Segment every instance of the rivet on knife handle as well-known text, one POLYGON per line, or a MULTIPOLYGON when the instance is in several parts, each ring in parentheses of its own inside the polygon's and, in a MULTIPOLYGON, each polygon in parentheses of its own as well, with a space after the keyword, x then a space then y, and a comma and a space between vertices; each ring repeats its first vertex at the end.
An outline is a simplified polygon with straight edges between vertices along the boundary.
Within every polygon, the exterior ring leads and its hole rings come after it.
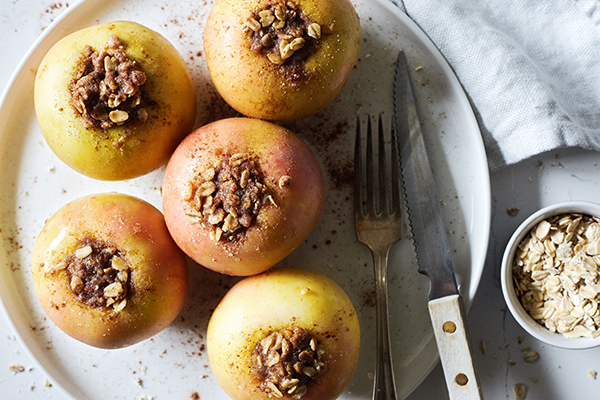
POLYGON ((460 295, 457 294, 429 301, 428 305, 433 327, 450 398, 463 400, 480 399, 482 395, 478 377, 472 361, 472 349, 470 343, 468 331, 465 325, 465 315, 460 295))

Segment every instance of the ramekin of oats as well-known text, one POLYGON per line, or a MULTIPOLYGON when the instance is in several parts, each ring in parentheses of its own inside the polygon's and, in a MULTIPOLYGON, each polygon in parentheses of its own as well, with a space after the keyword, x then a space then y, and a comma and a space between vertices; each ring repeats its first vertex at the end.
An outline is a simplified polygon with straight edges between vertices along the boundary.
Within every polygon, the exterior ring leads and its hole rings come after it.
POLYGON ((544 207, 527 218, 516 230, 509 241, 503 256, 501 271, 501 281, 504 298, 514 318, 529 334, 542 341, 558 347, 576 349, 600 346, 600 204, 578 201, 571 201, 544 207))

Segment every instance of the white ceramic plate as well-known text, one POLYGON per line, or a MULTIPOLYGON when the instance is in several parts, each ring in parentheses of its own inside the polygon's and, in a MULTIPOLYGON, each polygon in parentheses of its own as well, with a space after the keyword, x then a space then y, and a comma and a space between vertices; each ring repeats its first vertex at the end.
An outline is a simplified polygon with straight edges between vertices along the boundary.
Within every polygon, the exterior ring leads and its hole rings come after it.
MULTIPOLYGON (((31 248, 46 219, 67 202, 90 193, 115 191, 136 195, 159 207, 163 168, 141 178, 123 182, 98 182, 77 174, 59 161, 44 142, 33 109, 34 73, 46 51, 63 35, 93 24, 120 19, 134 20, 164 34, 179 50, 191 69, 198 96, 198 126, 207 121, 235 115, 216 95, 203 60, 202 31, 211 3, 186 0, 175 2, 149 2, 145 0, 91 1, 76 2, 44 32, 20 65, 4 95, 0 110, 0 247, 0 293, 6 313, 21 341, 45 372, 70 396, 84 399, 127 399, 151 396, 158 398, 189 398, 195 392, 205 399, 226 398, 211 374, 205 350, 205 331, 212 310, 236 279, 219 275, 191 263, 190 293, 183 310, 171 326, 153 338, 125 349, 108 351, 88 347, 64 335, 45 316, 37 302, 30 277, 31 248)), ((352 298, 361 322, 362 346, 358 369, 342 399, 371 399, 374 358, 374 294, 371 255, 366 247, 356 242, 352 213, 352 149, 356 115, 383 113, 386 124, 391 118, 393 73, 398 50, 405 49, 415 85, 423 128, 435 172, 461 291, 469 306, 479 283, 487 248, 490 223, 490 185, 485 153, 473 111, 456 77, 437 49, 412 21, 386 0, 359 0, 354 2, 361 18, 363 37, 360 59, 341 97, 318 116, 287 125, 311 145, 322 164, 328 191, 322 220, 307 241, 281 264, 318 270, 336 280, 352 298)), ((391 331, 399 396, 406 397, 425 377, 438 360, 426 306, 429 282, 417 272, 408 231, 405 238, 393 249, 390 283, 391 331)))

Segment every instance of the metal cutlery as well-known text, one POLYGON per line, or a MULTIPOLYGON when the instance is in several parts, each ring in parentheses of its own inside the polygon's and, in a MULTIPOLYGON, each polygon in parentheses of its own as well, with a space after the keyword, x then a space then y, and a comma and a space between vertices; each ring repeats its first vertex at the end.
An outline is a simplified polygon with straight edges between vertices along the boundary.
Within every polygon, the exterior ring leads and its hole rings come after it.
POLYGON ((396 66, 395 91, 395 121, 401 147, 401 168, 409 219, 419 266, 419 272, 427 276, 431 282, 428 307, 449 393, 451 400, 462 399, 482 399, 482 394, 476 370, 474 365, 462 299, 457 287, 452 260, 436 187, 421 128, 404 53, 400 52, 396 66))
POLYGON ((371 118, 368 119, 366 134, 366 151, 363 151, 360 120, 357 120, 355 149, 354 211, 357 239, 371 249, 373 257, 376 293, 376 367, 374 377, 373 400, 396 400, 396 393, 390 347, 388 320, 387 291, 387 274, 388 256, 390 247, 401 238, 402 230, 400 191, 399 162, 395 135, 391 135, 391 142, 385 139, 381 114, 378 120, 377 149, 374 148, 371 118))

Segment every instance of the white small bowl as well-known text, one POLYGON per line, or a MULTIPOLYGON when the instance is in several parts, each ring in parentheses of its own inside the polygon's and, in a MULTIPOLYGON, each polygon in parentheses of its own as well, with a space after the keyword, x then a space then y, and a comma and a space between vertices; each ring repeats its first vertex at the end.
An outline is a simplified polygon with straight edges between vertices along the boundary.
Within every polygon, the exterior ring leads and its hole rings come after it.
POLYGON ((596 338, 568 338, 560 334, 551 331, 533 319, 523 307, 516 293, 513 280, 513 263, 517 247, 530 231, 534 227, 541 221, 556 215, 572 213, 577 213, 600 217, 600 204, 580 201, 570 201, 545 207, 536 212, 526 219, 516 230, 508 243, 502 259, 501 272, 501 284, 505 301, 511 313, 518 323, 530 334, 537 339, 553 346, 569 349, 582 349, 600 346, 600 336, 596 338))

